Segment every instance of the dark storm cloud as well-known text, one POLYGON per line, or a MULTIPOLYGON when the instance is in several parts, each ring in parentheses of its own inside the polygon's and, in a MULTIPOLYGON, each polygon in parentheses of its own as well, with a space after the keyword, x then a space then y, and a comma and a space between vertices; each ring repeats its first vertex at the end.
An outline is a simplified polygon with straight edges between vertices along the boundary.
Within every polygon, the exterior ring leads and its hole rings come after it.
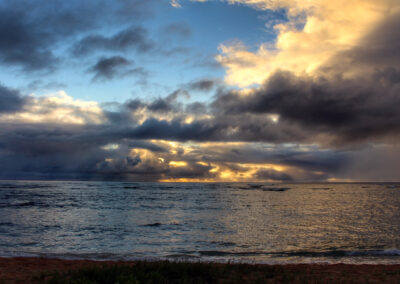
POLYGON ((200 165, 192 161, 188 161, 188 166, 184 168, 170 168, 167 163, 143 159, 140 153, 132 156, 131 149, 145 149, 155 153, 168 155, 169 149, 157 144, 148 141, 128 139, 127 130, 114 125, 67 125, 41 124, 40 128, 33 124, 2 124, 0 132, 0 158, 5 163, 0 163, 0 178, 10 178, 81 179, 120 180, 131 179, 147 181, 155 181, 161 178, 204 177, 210 177, 210 166, 200 165), (115 149, 104 147, 117 142, 119 146, 115 149))
MULTIPOLYGON (((211 104, 212 113, 207 111, 208 106, 200 103, 193 103, 181 108, 177 108, 164 98, 149 103, 135 102, 135 107, 144 107, 155 112, 172 112, 184 109, 188 112, 198 114, 205 113, 212 114, 211 119, 198 119, 189 124, 179 119, 168 121, 151 118, 131 131, 131 135, 146 139, 154 138, 184 141, 192 140, 199 141, 255 141, 277 143, 314 143, 325 145, 345 146, 368 141, 391 141, 399 136, 400 126, 400 102, 399 65, 393 55, 397 49, 398 28, 390 33, 384 31, 390 26, 397 27, 400 17, 391 17, 363 40, 364 45, 356 47, 351 51, 347 51, 345 58, 350 54, 360 64, 365 61, 372 65, 368 68, 372 72, 360 72, 355 64, 356 75, 348 78, 334 72, 324 73, 318 77, 309 77, 305 75, 297 75, 287 72, 276 72, 259 88, 247 95, 240 94, 235 91, 218 90, 215 100, 211 104), (365 60, 357 50, 370 50, 369 55, 376 54, 374 61, 368 56, 365 60), (381 59, 387 51, 391 60, 381 59), (270 114, 278 117, 277 122, 272 121, 270 114), (385 46, 384 52, 379 51, 381 45, 385 46), (375 69, 373 62, 380 62, 375 69)), ((197 88, 212 85, 199 83, 197 88)), ((314 168, 323 167, 317 163, 314 168)), ((337 57, 336 62, 342 62, 337 57)))
POLYGON ((151 103, 147 106, 148 110, 155 112, 166 112, 173 111, 174 109, 174 105, 170 104, 167 100, 159 98, 151 103))
POLYGON ((122 179, 125 174, 141 163, 140 157, 133 157, 129 155, 130 148, 114 127, 102 125, 67 125, 45 124, 38 125, 32 124, 2 124, 0 132, 0 157, 3 162, 0 166, 1 177, 25 178, 42 178, 51 179, 55 178, 90 179, 122 179), (114 151, 103 149, 105 145, 116 142, 121 143, 121 147, 114 151))
POLYGON ((178 101, 180 97, 189 98, 190 96, 188 92, 182 89, 177 89, 166 97, 154 99, 153 101, 148 102, 142 101, 138 99, 131 100, 125 103, 125 107, 130 110, 135 111, 139 109, 146 109, 149 111, 156 113, 160 113, 177 112, 182 111, 183 105, 178 101))
MULTIPOLYGON (((128 22, 132 23, 132 17, 138 19, 149 13, 148 7, 152 1, 141 1, 137 0, 127 1, 113 1, 113 5, 109 5, 111 1, 101 0, 94 0, 82 1, 72 0, 67 2, 59 0, 50 1, 42 0, 35 1, 21 0, 12 1, 7 0, 0 3, 0 61, 7 65, 21 67, 24 71, 53 70, 61 61, 60 56, 55 53, 55 47, 61 42, 68 40, 81 33, 96 29, 105 22, 115 25, 128 22)), ((120 42, 124 42, 123 33, 120 37, 120 42)))
POLYGON ((400 68, 398 69, 396 69, 392 67, 388 67, 380 70, 376 70, 374 74, 374 80, 376 80, 384 84, 387 84, 392 85, 400 83, 400 68))
POLYGON ((208 125, 198 122, 187 124, 179 120, 174 120, 170 122, 152 118, 145 121, 145 122, 129 132, 129 137, 137 139, 164 139, 182 141, 194 140, 199 141, 206 141, 215 134, 215 130, 213 125, 208 125))
POLYGON ((129 109, 134 111, 147 106, 147 104, 138 99, 133 99, 135 100, 131 100, 125 103, 125 106, 129 109))
POLYGON ((239 127, 242 137, 246 137, 246 131, 243 127, 246 123, 245 117, 249 118, 271 114, 279 115, 278 129, 266 128, 261 124, 252 119, 252 124, 248 126, 259 130, 259 138, 267 142, 282 142, 286 141, 299 142, 305 142, 307 136, 311 137, 308 142, 325 143, 329 142, 342 144, 366 141, 373 141, 390 137, 398 137, 400 129, 400 83, 399 77, 400 63, 400 18, 398 13, 389 17, 362 40, 358 46, 344 52, 339 53, 321 68, 319 77, 293 74, 289 72, 279 71, 274 74, 259 88, 247 95, 243 95, 233 91, 221 91, 212 105, 217 122, 225 121, 227 117, 231 117, 231 125, 239 127), (242 117, 244 122, 237 121, 234 117, 242 117), (288 134, 284 140, 282 136, 277 134, 288 134))
POLYGON ((161 153, 169 151, 166 148, 151 142, 145 141, 133 141, 133 142, 128 143, 129 147, 139 149, 146 149, 156 153, 161 153))
POLYGON ((88 71, 94 73, 93 80, 110 80, 116 77, 124 77, 129 75, 133 75, 145 77, 147 73, 144 69, 140 67, 132 68, 127 68, 134 63, 124 57, 118 56, 115 56, 107 58, 100 58, 95 65, 92 66, 88 71))
POLYGON ((263 141, 280 143, 296 141, 306 141, 310 133, 299 128, 290 123, 284 122, 277 124, 273 122, 267 117, 263 115, 246 114, 236 115, 229 115, 222 112, 212 114, 208 112, 208 106, 199 102, 186 105, 177 100, 182 96, 188 95, 180 90, 178 90, 163 98, 158 98, 152 101, 144 101, 137 99, 129 101, 122 105, 118 111, 106 111, 105 114, 110 121, 120 126, 125 125, 124 135, 138 139, 160 139, 180 141, 248 141, 252 142, 257 141, 263 142, 263 141), (132 119, 141 119, 140 114, 144 111, 150 115, 140 124, 135 124, 132 119), (192 115, 207 115, 207 118, 196 118, 190 123, 185 120, 187 114, 192 115), (172 115, 172 119, 167 120, 153 117, 152 114, 172 115))
POLYGON ((3 8, 0 11, 0 59, 3 63, 20 66, 28 71, 51 68, 59 61, 49 48, 45 41, 52 41, 52 35, 40 29, 36 30, 32 27, 29 19, 26 13, 21 11, 8 11, 3 8))
MULTIPOLYGON (((1 149, 3 157, 19 157, 21 165, 27 166, 19 168, 15 164, 16 170, 43 171, 51 172, 52 166, 57 174, 82 170, 89 176, 90 172, 113 178, 120 174, 148 175, 145 179, 154 179, 171 176, 191 177, 191 173, 176 169, 174 171, 156 164, 146 164, 140 155, 134 164, 127 160, 130 148, 145 149, 155 153, 166 153, 167 149, 148 142, 147 139, 159 139, 181 141, 252 141, 282 143, 286 142, 303 143, 324 143, 319 135, 326 132, 346 142, 351 129, 355 134, 359 124, 371 111, 376 123, 385 119, 379 117, 381 105, 374 101, 375 89, 367 85, 364 92, 354 92, 357 103, 352 109, 357 113, 345 117, 349 122, 331 122, 329 118, 333 115, 324 108, 326 103, 322 98, 328 98, 328 102, 334 102, 338 92, 331 91, 332 83, 321 79, 315 81, 285 73, 278 73, 265 86, 251 95, 247 95, 245 101, 233 92, 219 94, 213 106, 214 110, 213 116, 208 119, 197 119, 189 123, 179 118, 168 120, 149 118, 139 124, 130 113, 152 106, 154 112, 170 111, 174 115, 174 109, 169 107, 160 107, 159 100, 173 104, 183 94, 174 91, 167 97, 145 102, 137 100, 128 102, 112 113, 109 117, 120 117, 102 125, 71 126, 42 124, 21 126, 8 124, 2 127, 1 138, 1 149), (100 147, 111 143, 116 143, 126 146, 114 151, 106 151, 100 147), (276 124, 265 115, 272 111, 282 116, 276 124), (322 107, 321 121, 312 121, 318 119, 312 107, 322 107), (293 108, 293 113, 288 113, 287 104, 293 108), (294 107, 288 97, 289 93, 294 100, 294 107), (296 95, 300 96, 305 101, 295 100, 296 95), (304 116, 299 115, 300 111, 294 108, 304 111, 304 116), (77 157, 75 167, 72 157, 77 157), (111 157, 113 162, 103 162, 111 157), (269 107, 270 101, 274 102, 273 107, 269 107), (82 159, 87 156, 88 163, 82 159), (62 166, 61 161, 67 163, 62 166)), ((224 161, 234 163, 276 163, 300 168, 310 172, 322 171, 336 174, 347 162, 348 153, 333 151, 314 151, 264 150, 256 151, 244 148, 235 148, 235 154, 229 148, 224 152, 210 150, 198 153, 197 160, 210 161, 224 161)), ((388 109, 383 115, 397 115, 389 110, 396 107, 396 100, 390 99, 390 104, 384 100, 383 106, 388 109)), ((353 81, 335 81, 349 84, 339 90, 359 89, 353 81)), ((323 179, 330 177, 323 173, 318 173, 308 179, 323 179)), ((379 137, 380 133, 376 131, 374 135, 368 137, 379 137)), ((377 126, 371 122, 368 126, 372 129, 377 126)), ((376 89, 381 90, 384 86, 378 85, 376 89)), ((345 99, 344 105, 349 104, 345 99)), ((344 107, 340 111, 348 110, 344 107)))
POLYGON ((389 16, 376 27, 366 36, 363 38, 357 46, 345 51, 341 52, 335 56, 326 64, 325 69, 346 72, 356 69, 362 70, 364 69, 368 70, 372 68, 376 70, 383 70, 388 68, 392 68, 398 71, 400 67, 400 54, 398 51, 400 48, 400 11, 389 16))
POLYGON ((203 91, 209 91, 213 89, 214 87, 218 85, 218 81, 214 79, 200 79, 202 80, 194 81, 188 84, 188 88, 192 90, 203 91))
POLYGON ((146 119, 143 123, 132 128, 126 133, 130 138, 139 139, 159 139, 179 141, 183 142, 188 141, 198 141, 202 142, 209 141, 246 141, 253 142, 258 141, 263 142, 263 141, 280 143, 293 141, 296 137, 298 141, 306 141, 307 134, 296 128, 289 125, 285 126, 275 124, 263 118, 233 116, 231 117, 220 117, 208 119, 199 119, 192 122, 188 123, 182 118, 177 118, 170 120, 165 120, 153 118, 146 119))
POLYGON ((191 103, 186 106, 186 110, 188 113, 199 114, 203 114, 207 113, 207 106, 205 104, 198 102, 193 102, 195 103, 191 103))
POLYGON ((338 54, 323 66, 320 71, 320 76, 309 77, 305 75, 297 75, 287 72, 279 71, 272 75, 260 88, 256 89, 248 95, 242 95, 232 91, 220 91, 212 105, 217 122, 225 121, 226 117, 231 117, 232 126, 237 125, 244 139, 246 136, 246 130, 244 126, 248 118, 272 114, 279 115, 278 129, 268 128, 263 127, 261 119, 257 124, 256 119, 251 119, 252 123, 249 128, 258 129, 260 138, 267 142, 282 142, 286 141, 316 143, 324 144, 335 143, 343 144, 367 141, 380 141, 380 139, 393 139, 400 134, 400 72, 400 21, 399 12, 386 19, 375 29, 362 39, 359 45, 338 54), (235 117, 243 117, 243 122, 235 120, 235 117))
POLYGON ((88 150, 94 146, 104 145, 113 140, 109 135, 106 127, 92 126, 63 125, 49 124, 42 124, 38 126, 37 124, 4 124, 3 122, 0 133, 2 149, 7 149, 7 151, 18 153, 23 153, 30 156, 50 155, 59 152, 66 154, 74 152, 80 152, 88 150))
MULTIPOLYGON (((32 124, 2 124, 0 135, 0 156, 3 162, 0 166, 1 177, 28 178, 56 178, 93 179, 116 179, 157 180, 161 178, 212 178, 216 174, 209 172, 214 166, 198 164, 197 161, 220 162, 229 162, 232 170, 241 172, 247 169, 233 167, 235 163, 273 163, 278 162, 285 165, 296 165, 310 163, 306 168, 312 170, 321 170, 321 165, 328 163, 334 158, 334 153, 322 155, 320 151, 310 151, 306 154, 288 149, 277 149, 273 151, 254 148, 250 145, 245 145, 241 148, 239 157, 233 157, 229 147, 223 151, 211 147, 185 153, 183 148, 174 154, 169 153, 169 149, 165 145, 143 140, 136 140, 144 137, 135 133, 135 127, 129 128, 125 126, 111 125, 67 125, 45 124, 36 125, 32 124), (139 153, 132 155, 131 149, 145 149, 153 153, 167 155, 170 160, 182 160, 187 162, 187 166, 174 168, 168 167, 168 161, 164 163, 148 161, 139 153), (120 147, 106 149, 105 145, 112 145, 116 142, 120 147)), ((281 180, 290 180, 284 173, 270 173, 268 179, 281 180)), ((255 176, 261 179, 266 177, 267 173, 261 171, 255 176)), ((337 161, 339 170, 339 162, 343 165, 345 161, 337 161)), ((153 138, 157 135, 149 135, 153 138)))
POLYGON ((26 97, 21 96, 21 94, 16 90, 10 89, 1 85, 0 86, 0 113, 9 113, 16 112, 20 111, 28 100, 26 97))
POLYGON ((281 163, 290 166, 294 166, 311 172, 320 171, 326 172, 331 174, 336 173, 342 168, 349 162, 349 154, 350 150, 348 151, 327 150, 323 151, 311 150, 307 152, 286 151, 283 155, 279 156, 274 156, 274 162, 281 163))
POLYGON ((180 89, 178 89, 170 94, 165 98, 159 98, 155 100, 147 105, 148 110, 156 112, 163 112, 180 111, 182 108, 182 104, 178 102, 178 98, 183 96, 184 97, 188 98, 190 97, 187 91, 180 89))
POLYGON ((305 132, 332 136, 340 143, 369 139, 392 134, 397 135, 400 129, 400 115, 398 111, 400 104, 400 97, 398 96, 400 85, 396 84, 387 86, 370 78, 360 78, 352 79, 299 77, 287 72, 278 72, 269 78, 265 85, 251 94, 245 96, 232 92, 220 95, 213 103, 214 111, 220 113, 233 116, 249 114, 279 114, 279 123, 282 127, 286 123, 290 123, 305 132))
POLYGON ((73 47, 73 51, 74 55, 80 56, 89 54, 99 50, 112 51, 124 51, 133 49, 140 52, 146 52, 152 49, 154 46, 153 42, 148 38, 147 30, 142 27, 130 27, 130 28, 123 30, 112 36, 108 37, 101 35, 89 35, 82 39, 73 47))

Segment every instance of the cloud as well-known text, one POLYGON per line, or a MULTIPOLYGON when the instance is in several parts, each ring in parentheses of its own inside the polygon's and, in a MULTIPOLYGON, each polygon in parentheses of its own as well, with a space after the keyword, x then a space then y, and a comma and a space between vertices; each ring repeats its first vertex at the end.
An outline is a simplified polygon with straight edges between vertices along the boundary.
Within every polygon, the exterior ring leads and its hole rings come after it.
POLYGON ((27 99, 22 96, 17 90, 10 89, 4 86, 0 85, 0 114, 5 113, 14 113, 22 110, 24 106, 27 102, 27 99))
POLYGON ((163 140, 139 140, 129 128, 113 124, 76 124, 45 122, 33 124, 28 121, 17 123, 2 123, 0 134, 0 157, 7 163, 0 165, 1 177, 28 178, 56 178, 123 180, 145 180, 186 179, 226 180, 283 179, 286 174, 297 178, 305 176, 292 166, 305 164, 309 160, 314 160, 313 165, 307 169, 322 168, 317 163, 323 164, 321 156, 316 150, 308 151, 306 156, 302 157, 299 163, 296 157, 305 152, 286 148, 279 149, 274 146, 266 147, 260 144, 230 143, 191 143, 179 143, 163 140), (264 176, 267 171, 275 175, 264 176), (232 155, 232 150, 236 150, 238 154, 232 155), (283 154, 287 162, 281 159, 283 154))
MULTIPOLYGON (((282 129, 290 123, 299 130, 294 135, 301 133, 311 135, 313 142, 321 144, 342 144, 366 141, 391 141, 399 135, 400 117, 397 110, 400 106, 400 100, 398 95, 400 88, 399 72, 400 68, 400 59, 397 51, 400 47, 399 32, 388 32, 388 30, 397 31, 400 23, 399 12, 390 12, 387 18, 379 22, 377 26, 369 29, 368 33, 362 36, 357 44, 336 53, 311 73, 299 73, 295 70, 258 73, 260 78, 267 78, 259 88, 221 93, 212 104, 216 113, 224 113, 231 116, 246 115, 276 115, 281 132, 291 133, 282 129)), ((299 141, 306 142, 299 137, 292 136, 293 141, 299 141)), ((241 66, 245 70, 247 66, 241 66)))
MULTIPOLYGON (((221 95, 214 101, 213 106, 216 113, 224 113, 231 116, 248 115, 275 115, 278 120, 276 124, 282 129, 278 132, 288 132, 283 129, 289 122, 305 134, 311 135, 314 142, 322 144, 328 143, 344 143, 357 141, 378 140, 386 135, 396 137, 399 133, 400 117, 396 111, 400 106, 400 101, 397 95, 400 85, 396 84, 389 86, 377 83, 371 78, 364 78, 348 80, 339 77, 335 80, 322 77, 314 79, 308 76, 300 77, 287 72, 277 72, 269 78, 262 87, 245 95, 235 92, 230 92, 221 95)), ((300 137, 292 136, 293 142, 297 140, 300 137)), ((260 137, 264 134, 260 133, 260 137)))
POLYGON ((101 35, 90 35, 85 37, 75 44, 73 48, 73 54, 79 56, 91 54, 96 51, 102 50, 109 51, 125 51, 134 49, 139 52, 146 52, 150 50, 154 47, 154 43, 148 38, 147 30, 142 27, 130 27, 119 32, 109 37, 101 35))
POLYGON ((51 69, 58 61, 57 57, 51 51, 46 44, 46 40, 51 40, 52 36, 43 31, 32 28, 31 24, 27 18, 26 12, 14 11, 8 11, 0 8, 0 59, 2 63, 20 66, 24 69, 28 71, 43 69, 51 69))
POLYGON ((177 8, 181 8, 181 6, 179 2, 179 0, 171 0, 170 3, 172 7, 177 8))
MULTIPOLYGON (((97 148, 112 143, 125 144, 129 141, 162 140, 178 141, 182 143, 229 142, 274 143, 278 145, 289 143, 304 145, 315 144, 324 147, 344 148, 369 142, 395 143, 398 137, 400 121, 397 112, 399 106, 398 93, 399 85, 393 72, 380 73, 380 82, 363 77, 357 79, 335 78, 298 76, 289 72, 277 72, 259 88, 249 91, 218 89, 215 100, 211 105, 199 103, 184 104, 178 100, 188 95, 184 90, 178 90, 165 97, 147 101, 135 100, 127 102, 112 112, 103 110, 93 102, 76 101, 64 94, 52 95, 43 98, 27 97, 31 103, 24 105, 24 109, 15 113, 2 115, 0 122, 8 124, 22 123, 37 123, 37 133, 46 125, 57 123, 61 132, 68 124, 83 125, 82 132, 77 131, 76 139, 100 141, 89 147, 97 148), (98 126, 89 128, 89 124, 98 126)), ((293 153, 289 156, 267 157, 271 163, 279 163, 313 172, 337 172, 336 166, 343 164, 342 159, 335 160, 340 154, 333 150, 333 157, 327 157, 323 163, 314 156, 293 153)), ((263 155, 250 153, 238 148, 232 148, 228 155, 221 159, 226 162, 233 157, 238 157, 229 163, 240 163, 244 158, 253 157, 250 162, 256 161, 256 156, 262 160, 263 155)), ((160 149, 136 143, 136 148, 161 153, 160 149)), ((217 154, 205 148, 202 155, 212 159, 207 153, 217 154)), ((232 173, 231 167, 219 165, 232 173)), ((297 178, 300 174, 286 173, 297 178)), ((31 124, 29 132, 36 128, 31 124)), ((320 178, 327 175, 315 175, 320 178)))
MULTIPOLYGON (((76 100, 61 92, 44 96, 27 96, 6 87, 0 87, 0 156, 2 163, 0 171, 2 177, 64 178, 192 181, 196 180, 239 181, 324 181, 352 178, 368 180, 374 178, 395 179, 398 167, 398 140, 400 132, 400 98, 399 19, 398 4, 393 2, 391 7, 386 1, 320 1, 317 6, 314 1, 277 1, 245 0, 229 2, 251 5, 260 9, 287 9, 289 22, 276 24, 277 36, 276 45, 263 44, 255 53, 239 42, 221 46, 222 53, 217 59, 227 70, 226 81, 230 84, 247 88, 240 89, 223 86, 211 78, 190 82, 166 96, 156 95, 154 99, 133 99, 124 103, 115 103, 115 108, 107 110, 94 102, 76 100), (211 103, 185 102, 189 95, 188 91, 205 91, 216 90, 211 103), (374 172, 375 160, 380 169, 374 172)), ((89 29, 81 41, 83 54, 92 50, 122 52, 126 46, 135 47, 137 43, 129 40, 123 44, 124 29, 108 37, 89 29)), ((134 72, 133 62, 124 57, 116 55, 101 58, 90 68, 96 79, 108 80, 134 72)), ((80 34, 72 24, 68 27, 58 32, 67 36, 80 34)), ((38 43, 31 48, 39 54, 54 49, 38 43)), ((15 65, 33 68, 28 61, 13 61, 15 65)), ((27 31, 36 37, 41 28, 27 31)), ((51 32, 47 40, 59 38, 51 32)), ((12 53, 8 51, 3 54, 2 60, 12 53)), ((14 49, 23 48, 18 41, 14 49)))
POLYGON ((276 72, 259 88, 247 90, 236 90, 218 89, 214 101, 209 104, 194 102, 186 105, 175 100, 179 92, 175 92, 164 98, 158 98, 149 102, 134 100, 126 103, 126 111, 139 123, 130 133, 131 137, 143 139, 167 139, 179 141, 256 141, 268 143, 314 143, 327 147, 339 147, 367 142, 378 142, 393 143, 399 135, 400 117, 397 110, 400 105, 400 101, 397 95, 400 87, 395 69, 385 69, 380 72, 349 79, 339 75, 333 78, 329 76, 312 77, 307 75, 299 76, 290 72, 276 72))
POLYGON ((400 27, 400 7, 397 11, 388 13, 387 17, 383 20, 361 39, 357 45, 338 53, 320 67, 319 72, 323 74, 334 74, 339 73, 348 78, 364 75, 377 74, 378 81, 382 75, 385 79, 389 79, 388 83, 392 84, 398 82, 398 71, 400 67, 400 56, 397 51, 400 47, 400 33, 396 32, 400 27))
MULTIPOLYGON (((279 134, 285 133, 287 141, 307 143, 313 142, 322 145, 343 145, 356 143, 385 141, 391 143, 399 136, 400 118, 396 109, 400 108, 400 101, 398 95, 400 88, 399 79, 400 61, 397 50, 400 48, 399 33, 389 31, 397 31, 400 23, 399 11, 389 9, 387 17, 357 36, 357 42, 333 51, 329 58, 318 62, 318 67, 309 72, 299 72, 295 69, 284 67, 263 72, 258 68, 257 64, 263 68, 269 68, 269 62, 258 61, 259 55, 243 51, 236 53, 243 62, 236 61, 239 72, 243 78, 256 78, 250 75, 255 69, 260 87, 238 91, 220 92, 216 99, 212 104, 215 113, 222 117, 246 116, 251 117, 266 115, 276 119, 277 129, 259 129, 259 138, 263 137, 263 141, 284 142, 279 134), (243 60, 252 57, 256 65, 252 64, 253 60, 243 60), (249 67, 253 71, 246 73, 249 67), (279 140, 273 139, 278 135, 279 140)), ((244 138, 246 132, 240 126, 238 129, 244 138)), ((254 124, 250 128, 258 128, 254 124)), ((236 120, 232 119, 232 126, 236 120)))
POLYGON ((61 91, 40 96, 22 96, 16 91, 11 91, 4 87, 0 87, 0 105, 5 109, 0 112, 0 123, 10 123, 11 125, 15 123, 37 123, 39 128, 41 123, 72 124, 99 124, 105 121, 103 111, 97 102, 91 101, 84 101, 70 97, 63 91, 61 91))
POLYGON ((201 91, 209 91, 219 84, 219 81, 215 79, 200 79, 202 80, 193 81, 189 83, 187 87, 192 90, 201 91))
MULTIPOLYGON (((90 179, 121 180, 139 180, 154 181, 158 180, 181 181, 295 181, 326 180, 332 178, 347 178, 353 172, 358 172, 358 178, 362 178, 359 161, 363 161, 367 153, 376 153, 382 163, 381 167, 385 168, 383 149, 372 146, 364 146, 364 150, 343 145, 337 149, 324 149, 317 145, 306 144, 316 142, 321 126, 315 125, 309 129, 301 125, 293 126, 293 122, 280 118, 278 124, 267 117, 263 111, 259 114, 246 105, 237 112, 228 114, 228 109, 220 108, 219 113, 200 119, 200 115, 192 120, 186 120, 189 115, 184 113, 185 107, 169 110, 170 120, 153 117, 142 111, 158 101, 131 101, 121 105, 112 116, 94 102, 74 100, 63 92, 44 96, 20 96, 27 100, 23 108, 13 113, 3 113, 0 117, 0 158, 5 162, 0 167, 2 178, 90 179), (113 119, 118 114, 121 120, 113 119), (290 144, 284 141, 294 141, 290 144)), ((173 91, 168 97, 159 99, 173 103, 183 95, 173 91)), ((289 88, 298 88, 301 84, 292 84, 289 88)), ((334 131, 341 132, 340 127, 334 131)))
POLYGON ((140 141, 135 141, 128 143, 129 147, 137 149, 144 149, 152 151, 150 152, 163 153, 168 152, 168 148, 167 148, 162 145, 158 145, 158 144, 147 141, 142 141, 138 140, 140 141))
MULTIPOLYGON (((325 66, 332 59, 337 62, 336 55, 343 59, 343 53, 357 48, 368 47, 365 42, 372 43, 366 36, 374 31, 377 26, 389 18, 395 18, 400 5, 389 0, 379 1, 344 0, 336 1, 320 1, 316 4, 312 1, 260 0, 234 0, 229 3, 240 3, 254 6, 260 9, 285 9, 288 13, 288 22, 278 24, 274 26, 277 31, 277 38, 274 44, 267 43, 261 44, 256 52, 249 51, 245 45, 239 42, 231 44, 224 44, 220 45, 221 54, 215 58, 227 69, 225 81, 229 84, 244 87, 254 84, 260 84, 266 79, 280 69, 299 75, 306 74, 312 76, 319 75, 321 67, 325 66)), ((369 58, 369 54, 364 53, 364 59, 369 58)), ((383 32, 381 36, 387 38, 387 33, 383 32)), ((381 42, 384 46, 389 47, 386 43, 381 42)))
MULTIPOLYGON (((180 121, 184 121, 192 117, 184 112, 184 104, 179 100, 182 98, 189 98, 189 94, 186 90, 182 89, 178 89, 164 97, 156 98, 152 100, 146 101, 138 99, 129 100, 123 104, 122 108, 120 113, 112 113, 113 119, 122 120, 128 116, 141 124, 148 120, 154 119, 156 122, 163 121, 170 123, 174 118, 180 121)), ((119 123, 123 123, 122 121, 119 123)))
POLYGON ((113 57, 103 58, 105 57, 99 59, 96 64, 92 66, 88 71, 94 73, 93 81, 100 80, 111 80, 117 77, 124 77, 129 75, 133 75, 146 76, 147 72, 142 68, 138 67, 129 69, 128 67, 134 63, 129 60, 120 56, 111 56, 113 57))
MULTIPOLYGON (((153 1, 141 1, 137 0, 125 1, 114 1, 111 6, 108 0, 92 0, 84 1, 70 0, 66 6, 65 1, 55 0, 50 2, 42 0, 37 1, 20 0, 16 1, 3 1, 0 5, 0 62, 8 66, 15 66, 26 72, 39 71, 54 71, 64 59, 64 53, 59 51, 60 43, 68 42, 77 36, 97 29, 106 21, 110 27, 128 23, 132 24, 132 19, 142 19, 149 14, 149 7, 153 1)), ((136 31, 140 40, 140 29, 116 35, 118 45, 123 46, 132 42, 136 31)), ((139 49, 147 47, 139 44, 139 49)))
MULTIPOLYGON (((180 3, 182 1, 178 0, 170 0, 170 5, 175 8, 180 8, 182 7, 180 3)), ((189 0, 192 2, 205 2, 209 0, 207 0, 189 0)))

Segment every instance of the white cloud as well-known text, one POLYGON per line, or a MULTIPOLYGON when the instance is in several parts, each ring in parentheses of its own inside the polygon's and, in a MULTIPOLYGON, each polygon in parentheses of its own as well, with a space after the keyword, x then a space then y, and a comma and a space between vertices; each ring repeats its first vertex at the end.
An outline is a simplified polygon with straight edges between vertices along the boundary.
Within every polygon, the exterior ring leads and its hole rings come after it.
POLYGON ((173 6, 175 8, 181 8, 181 6, 178 0, 171 0, 170 2, 171 6, 173 6))
POLYGON ((94 101, 87 101, 71 98, 66 92, 61 90, 55 93, 40 95, 29 95, 29 102, 25 105, 24 109, 19 112, 11 114, 4 114, 0 116, 0 122, 23 123, 46 123, 69 124, 98 124, 103 123, 106 119, 98 103, 94 101))

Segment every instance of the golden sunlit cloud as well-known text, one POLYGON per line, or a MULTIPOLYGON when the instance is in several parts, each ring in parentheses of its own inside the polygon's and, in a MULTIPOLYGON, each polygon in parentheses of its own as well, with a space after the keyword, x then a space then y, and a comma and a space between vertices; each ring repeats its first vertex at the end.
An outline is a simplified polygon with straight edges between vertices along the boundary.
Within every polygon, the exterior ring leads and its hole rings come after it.
MULTIPOLYGON (((247 163, 249 164, 229 163, 211 163, 212 168, 208 172, 214 175, 212 178, 208 177, 200 178, 165 178, 158 181, 165 182, 249 182, 253 181, 254 182, 258 181, 277 182, 273 179, 259 177, 258 174, 260 171, 267 170, 273 170, 277 172, 282 174, 290 168, 281 165, 265 164, 255 164, 247 163)), ((188 164, 184 162, 172 162, 172 161, 168 164, 173 167, 184 167, 188 164)), ((201 162, 196 162, 199 164, 204 166, 208 166, 208 164, 201 162)))
POLYGON ((216 182, 216 180, 214 179, 210 179, 192 178, 168 178, 166 179, 161 179, 157 181, 162 182, 179 182, 186 183, 184 182, 191 183, 202 183, 207 182, 211 183, 212 182, 216 182))
POLYGON ((175 167, 183 167, 187 166, 187 163, 184 161, 170 161, 169 164, 170 166, 175 167))
POLYGON ((63 91, 57 91, 59 92, 39 96, 35 95, 29 96, 30 102, 22 111, 11 114, 4 114, 0 115, 0 122, 27 123, 46 123, 69 124, 100 124, 106 122, 103 111, 98 103, 94 101, 85 101, 73 98, 63 91))
MULTIPOLYGON (((156 154, 149 150, 143 149, 131 149, 130 154, 130 158, 140 157, 141 163, 134 167, 138 172, 143 168, 149 168, 162 174, 159 181, 166 182, 235 182, 264 181, 271 182, 286 181, 290 179, 289 175, 302 175, 301 169, 290 166, 265 162, 261 160, 257 163, 246 161, 240 162, 234 161, 230 161, 232 154, 232 149, 240 150, 249 146, 249 143, 237 142, 206 142, 202 143, 186 142, 176 142, 161 140, 150 140, 154 144, 167 150, 156 154), (211 158, 213 161, 206 161, 211 158)), ((263 149, 266 150, 266 145, 263 145, 263 149)), ((257 148, 257 142, 253 146, 257 148)))
POLYGON ((230 3, 240 3, 254 6, 260 9, 286 9, 288 12, 289 22, 276 24, 274 27, 277 33, 276 43, 271 47, 270 43, 261 44, 256 52, 249 51, 242 43, 238 42, 229 45, 225 44, 220 45, 221 54, 215 58, 226 68, 226 76, 225 80, 227 84, 245 87, 254 84, 260 84, 273 73, 278 70, 286 70, 298 74, 317 75, 318 68, 338 53, 355 47, 366 34, 381 21, 388 16, 398 11, 400 5, 398 1, 384 0, 380 1, 362 0, 340 0, 336 1, 322 0, 318 1, 312 0, 297 1, 279 0, 229 0, 230 3))

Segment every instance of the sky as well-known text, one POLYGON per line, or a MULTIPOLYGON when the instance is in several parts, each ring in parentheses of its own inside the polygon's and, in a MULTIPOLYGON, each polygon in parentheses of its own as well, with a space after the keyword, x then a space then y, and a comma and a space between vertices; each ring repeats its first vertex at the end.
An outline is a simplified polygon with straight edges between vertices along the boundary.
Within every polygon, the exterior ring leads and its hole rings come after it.
POLYGON ((170 0, 69 0, 0 0, 0 179, 156 181, 173 182, 341 182, 400 181, 400 2, 396 0, 170 0))

